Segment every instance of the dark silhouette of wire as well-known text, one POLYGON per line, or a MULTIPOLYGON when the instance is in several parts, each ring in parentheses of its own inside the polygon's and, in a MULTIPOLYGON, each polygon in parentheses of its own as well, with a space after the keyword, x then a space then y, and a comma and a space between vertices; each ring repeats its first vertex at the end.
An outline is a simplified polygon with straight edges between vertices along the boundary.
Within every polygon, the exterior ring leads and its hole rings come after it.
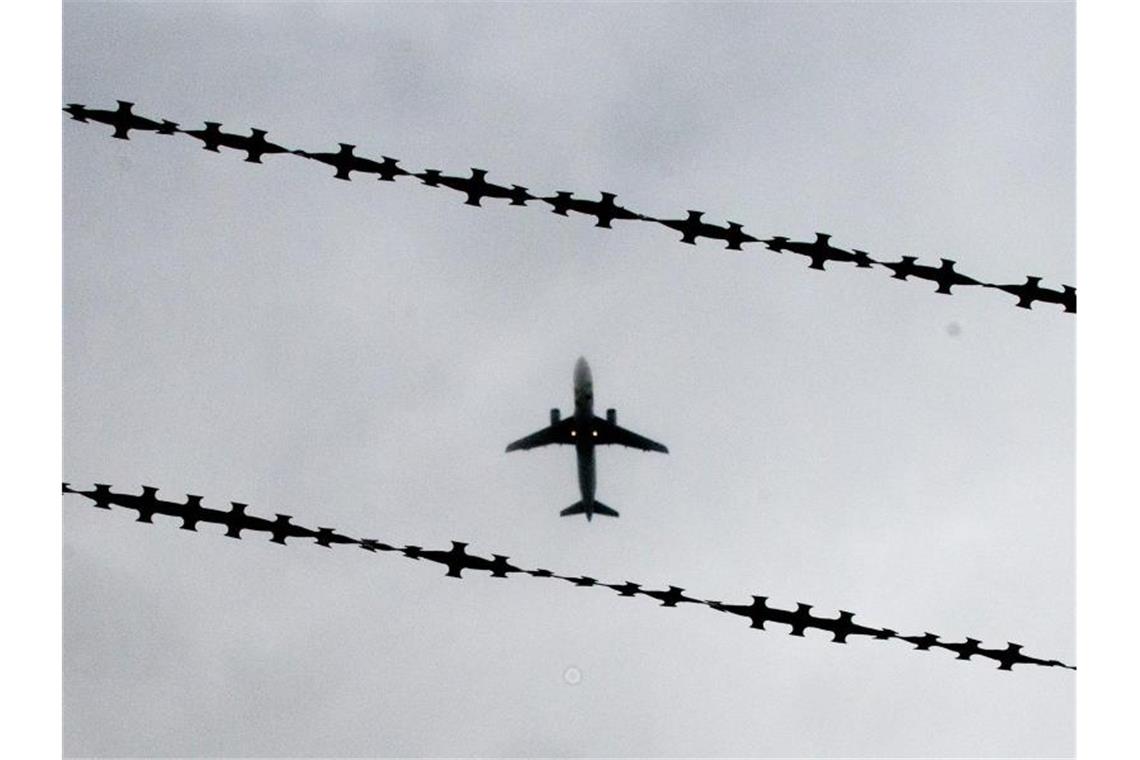
POLYGON ((317 546, 352 545, 371 553, 385 553, 438 564, 446 568, 446 577, 463 578, 464 571, 488 573, 491 577, 504 578, 516 575, 564 581, 576 586, 609 589, 626 598, 641 596, 656 600, 663 607, 693 604, 747 619, 751 628, 765 631, 770 624, 786 625, 791 636, 803 637, 806 630, 815 629, 831 633, 833 643, 845 644, 853 637, 863 637, 873 640, 898 640, 912 644, 915 650, 943 649, 955 654, 957 659, 968 660, 976 656, 995 660, 1000 670, 1011 670, 1014 665, 1027 664, 1076 670, 1075 666, 1025 655, 1020 644, 1009 642, 1005 648, 984 648, 979 640, 967 638, 962 643, 943 641, 936 635, 927 632, 920 636, 901 635, 894 630, 863 625, 854 621, 854 613, 840 610, 835 618, 813 615, 811 604, 799 603, 794 611, 768 606, 767 597, 754 595, 749 603, 735 604, 686 596, 683 588, 671 585, 662 590, 649 589, 630 581, 619 584, 605 583, 589 576, 566 576, 544 569, 526 569, 511 563, 508 556, 496 554, 487 557, 470 553, 466 542, 453 541, 448 549, 427 549, 414 545, 399 545, 378 540, 353 538, 326 526, 313 529, 293 524, 291 515, 277 514, 271 519, 250 514, 245 503, 231 502, 229 509, 214 509, 202 506, 202 496, 188 494, 184 503, 159 499, 157 487, 143 486, 139 495, 112 492, 110 484, 95 484, 91 490, 78 490, 63 482, 62 493, 83 496, 96 508, 108 510, 115 506, 136 511, 138 522, 151 523, 157 514, 181 520, 181 530, 195 531, 201 522, 223 525, 229 538, 242 539, 245 532, 265 534, 271 542, 285 545, 289 539, 311 539, 317 546))
POLYGON ((1057 290, 1040 286, 1041 276, 1028 276, 1024 284, 986 282, 955 271, 956 261, 942 258, 938 267, 919 263, 916 256, 904 256, 895 262, 878 259, 863 250, 833 247, 830 234, 817 232, 814 241, 797 241, 781 235, 762 239, 744 231, 743 225, 734 221, 721 226, 703 220, 704 211, 689 210, 685 218, 658 218, 616 205, 616 194, 602 191, 600 202, 577 197, 570 191, 561 190, 550 196, 536 196, 525 187, 513 183, 510 187, 486 181, 487 170, 472 167, 470 177, 446 175, 436 168, 414 173, 399 166, 399 160, 383 155, 381 162, 355 154, 354 144, 340 143, 337 152, 322 152, 287 148, 267 141, 265 130, 252 129, 249 136, 223 132, 219 122, 205 122, 202 129, 181 129, 176 122, 146 118, 134 113, 132 102, 119 101, 117 110, 94 109, 74 102, 62 109, 78 122, 112 125, 114 138, 129 140, 131 130, 167 135, 184 134, 204 143, 203 149, 218 153, 222 147, 246 153, 246 162, 261 163, 261 156, 275 154, 301 157, 335 167, 335 178, 350 181, 354 173, 378 175, 378 180, 392 182, 405 176, 419 181, 423 186, 449 189, 463 194, 466 205, 481 206, 483 199, 500 199, 514 206, 525 206, 536 200, 552 206, 553 213, 567 217, 570 212, 595 217, 597 227, 611 228, 614 221, 652 223, 681 233, 681 243, 696 245, 701 238, 725 241, 728 250, 743 250, 744 245, 762 243, 766 250, 778 253, 788 252, 809 258, 809 268, 826 272, 826 264, 852 265, 860 269, 888 269, 895 280, 924 280, 936 285, 935 293, 950 295, 953 287, 984 287, 1016 296, 1015 306, 1031 310, 1035 302, 1059 304, 1064 312, 1076 314, 1076 289, 1068 284, 1057 290))

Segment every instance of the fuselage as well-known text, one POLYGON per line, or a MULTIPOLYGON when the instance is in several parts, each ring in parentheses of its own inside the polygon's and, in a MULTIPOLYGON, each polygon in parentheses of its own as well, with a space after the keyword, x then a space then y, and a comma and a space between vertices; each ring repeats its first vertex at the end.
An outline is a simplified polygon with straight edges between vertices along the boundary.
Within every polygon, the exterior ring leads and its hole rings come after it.
POLYGON ((591 370, 584 357, 580 357, 575 365, 574 376, 575 425, 573 433, 577 457, 578 476, 583 505, 588 508, 594 504, 596 481, 594 432, 592 422, 594 417, 593 408, 593 387, 591 370))

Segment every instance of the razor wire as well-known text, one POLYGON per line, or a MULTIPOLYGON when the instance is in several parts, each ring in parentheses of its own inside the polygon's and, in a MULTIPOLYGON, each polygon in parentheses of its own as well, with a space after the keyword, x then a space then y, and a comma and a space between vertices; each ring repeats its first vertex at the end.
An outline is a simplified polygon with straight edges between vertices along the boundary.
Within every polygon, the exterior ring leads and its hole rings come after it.
POLYGON ((1025 664, 1076 670, 1076 666, 1023 654, 1022 645, 1008 641, 1005 648, 983 648, 980 640, 967 637, 963 642, 943 641, 940 636, 927 632, 920 635, 904 635, 892 629, 868 626, 854 621, 854 613, 840 609, 834 618, 814 615, 810 604, 798 603, 794 611, 769 606, 767 596, 751 595, 751 602, 738 604, 687 596, 684 588, 670 584, 666 589, 647 588, 636 582, 607 583, 586 575, 562 575, 547 569, 526 569, 512 563, 507 555, 493 554, 489 557, 468 553, 468 543, 453 540, 449 549, 436 549, 390 543, 370 538, 353 538, 329 527, 309 528, 293 523, 291 515, 276 513, 272 519, 251 514, 246 503, 231 502, 228 510, 205 508, 202 496, 187 494, 184 504, 158 498, 158 487, 142 486, 142 494, 115 493, 108 484, 94 484, 91 490, 79 490, 64 482, 62 493, 80 495, 91 501, 94 508, 110 511, 114 505, 137 512, 136 522, 153 523, 156 514, 181 519, 181 530, 195 531, 203 523, 225 526, 225 536, 241 540, 245 531, 268 534, 270 542, 286 545, 289 538, 310 539, 318 546, 353 545, 371 553, 386 553, 417 561, 423 560, 445 566, 447 577, 464 578, 464 570, 487 573, 496 579, 517 575, 564 581, 578 587, 607 588, 626 598, 642 596, 659 601, 662 608, 693 604, 747 619, 752 629, 767 630, 768 623, 787 625, 790 636, 803 637, 809 628, 831 633, 833 643, 844 644, 855 636, 881 641, 896 640, 910 643, 914 650, 944 649, 956 655, 957 660, 970 660, 977 655, 997 662, 999 670, 1011 671, 1014 665, 1025 664))
POLYGON ((787 252, 805 257, 811 270, 826 271, 827 263, 853 265, 858 269, 888 269, 891 279, 928 281, 937 285, 934 292, 951 296, 954 287, 980 287, 1005 292, 1015 297, 1018 308, 1031 309, 1034 303, 1058 303, 1066 313, 1076 313, 1076 287, 1065 285, 1059 290, 1041 286, 1042 276, 1027 276, 1024 283, 988 282, 956 271, 956 261, 942 257, 938 266, 919 263, 917 256, 902 256, 899 261, 883 261, 860 249, 847 250, 831 245, 831 234, 816 232, 814 240, 794 240, 783 235, 762 239, 744 231, 743 224, 728 220, 724 226, 704 221, 704 211, 688 210, 685 217, 663 218, 634 211, 617 204, 615 193, 601 192, 599 201, 575 196, 573 192, 560 190, 549 196, 533 195, 527 187, 515 184, 507 186, 486 181, 487 170, 471 167, 471 176, 448 175, 435 168, 416 173, 398 166, 401 160, 381 155, 382 161, 355 154, 354 144, 340 143, 337 151, 320 152, 289 148, 267 141, 265 130, 253 128, 248 136, 223 131, 220 122, 205 122, 202 129, 182 129, 178 123, 164 119, 158 121, 133 113, 133 102, 119 100, 117 110, 96 109, 72 102, 63 109, 76 121, 84 123, 96 122, 114 127, 114 138, 129 140, 130 131, 152 132, 164 135, 184 134, 202 142, 205 150, 219 153, 222 147, 246 153, 246 162, 260 163, 263 155, 280 154, 298 156, 334 167, 334 178, 350 181, 354 172, 377 175, 380 181, 394 182, 401 177, 416 179, 429 188, 447 188, 466 195, 465 204, 479 207, 483 198, 503 199, 513 206, 525 206, 532 200, 549 204, 555 214, 568 217, 570 212, 595 217, 595 227, 611 228, 614 220, 657 224, 681 233, 680 242, 696 246, 699 238, 725 241, 727 250, 741 251, 746 244, 763 244, 766 250, 780 254, 787 252))

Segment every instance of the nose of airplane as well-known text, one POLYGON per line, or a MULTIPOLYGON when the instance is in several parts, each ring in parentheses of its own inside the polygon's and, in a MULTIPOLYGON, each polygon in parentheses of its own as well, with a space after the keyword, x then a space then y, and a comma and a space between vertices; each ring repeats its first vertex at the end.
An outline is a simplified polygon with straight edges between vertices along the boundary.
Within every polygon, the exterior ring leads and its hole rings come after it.
POLYGON ((576 382, 590 379, 591 375, 590 369, 585 357, 579 357, 575 365, 574 374, 576 382))

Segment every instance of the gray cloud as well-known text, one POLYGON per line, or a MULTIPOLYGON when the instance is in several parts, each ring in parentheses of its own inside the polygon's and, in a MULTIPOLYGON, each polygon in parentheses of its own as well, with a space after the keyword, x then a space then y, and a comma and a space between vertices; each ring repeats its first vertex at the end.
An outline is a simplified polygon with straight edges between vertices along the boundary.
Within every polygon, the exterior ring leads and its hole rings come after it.
MULTIPOLYGON (((532 564, 744 602, 750 593, 856 611, 869 623, 1026 646, 1031 653, 1073 661, 1073 318, 1045 305, 1027 313, 994 291, 933 295, 933 287, 854 269, 815 273, 797 256, 680 245, 673 230, 638 223, 605 231, 534 208, 467 208, 458 194, 409 182, 333 181, 329 167, 282 155, 254 167, 181 136, 110 140, 105 127, 64 122, 65 470, 67 479, 204 494, 216 506, 232 499, 377 539, 444 547, 452 538, 532 564), (602 525, 557 518, 577 493, 568 451, 503 455, 505 442, 543 426, 549 407, 570 405, 570 370, 580 353, 592 361, 600 406, 617 406, 625 424, 671 446, 669 458, 617 450, 599 453, 599 496, 623 515, 602 525)), ((808 238, 817 229, 878 256, 949 257, 984 278, 1073 283, 1073 13, 1070 5, 304 5, 66 4, 64 99, 106 108, 118 97, 189 127, 213 119, 238 132, 255 125, 286 146, 329 151, 338 141, 458 175, 475 165, 536 192, 613 190, 627 206, 674 217, 694 207, 758 233, 808 238)), ((1044 668, 1004 673, 940 653, 756 632, 690 609, 666 610, 539 582, 443 579, 437 569, 355 552, 281 547, 144 525, 68 503, 65 508, 65 752, 69 755, 464 755, 1032 756, 1072 754, 1072 674, 1044 668), (561 678, 571 664, 584 674, 574 687, 561 678)))

